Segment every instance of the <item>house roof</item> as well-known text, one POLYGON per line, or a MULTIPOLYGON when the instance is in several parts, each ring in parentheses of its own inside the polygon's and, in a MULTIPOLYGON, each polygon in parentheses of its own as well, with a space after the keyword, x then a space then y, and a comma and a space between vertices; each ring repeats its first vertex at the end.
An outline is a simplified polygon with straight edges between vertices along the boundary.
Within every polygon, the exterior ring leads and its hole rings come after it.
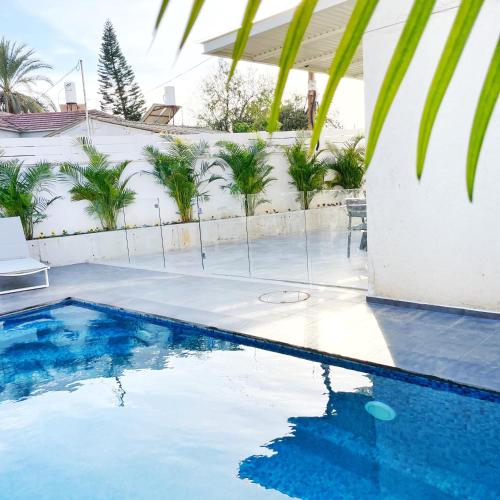
MULTIPOLYGON (((31 113, 16 114, 0 113, 0 128, 15 131, 19 133, 47 131, 47 136, 55 135, 70 128, 85 120, 85 111, 73 111, 69 112, 53 112, 31 113)), ((208 129, 193 127, 187 127, 156 125, 133 121, 128 120, 96 110, 89 110, 89 116, 94 120, 117 125, 145 130, 157 133, 185 134, 209 132, 208 129)))
MULTIPOLYGON (((293 68, 323 73, 327 73, 351 14, 354 6, 354 0, 320 0, 315 9, 301 44, 293 68)), ((278 66, 280 61, 281 51, 295 9, 291 9, 254 23, 241 60, 278 66)), ((236 30, 204 42, 204 53, 221 57, 231 58, 237 34, 236 30)), ((362 49, 360 48, 356 53, 346 73, 347 77, 361 79, 363 75, 362 49)))
POLYGON ((8 130, 17 132, 18 130, 16 127, 9 123, 10 122, 3 118, 5 118, 12 115, 10 113, 2 112, 0 112, 0 129, 8 130))

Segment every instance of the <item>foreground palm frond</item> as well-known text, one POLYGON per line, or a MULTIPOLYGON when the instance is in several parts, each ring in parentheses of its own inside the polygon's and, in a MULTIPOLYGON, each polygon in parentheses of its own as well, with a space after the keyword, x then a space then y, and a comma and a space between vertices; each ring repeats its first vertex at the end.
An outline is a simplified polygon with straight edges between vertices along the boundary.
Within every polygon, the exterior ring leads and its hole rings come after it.
POLYGON ((478 15, 484 0, 465 0, 460 5, 429 89, 420 124, 417 151, 417 175, 419 180, 423 172, 426 154, 433 126, 443 99, 448 87, 475 21, 478 15))
MULTIPOLYGON (((459 60, 483 4, 485 0, 462 0, 431 84, 421 121, 417 152, 417 176, 421 176, 435 119, 459 60)), ((436 0, 415 0, 391 59, 375 105, 367 148, 367 165, 371 161, 387 115, 415 53, 422 35, 429 21, 436 0)), ((378 4, 378 0, 356 0, 352 13, 330 66, 328 82, 318 112, 311 142, 311 154, 318 141, 339 82, 346 72, 361 42, 362 37, 378 4)), ((496 49, 476 109, 467 158, 467 183, 469 196, 471 200, 480 151, 493 109, 500 93, 498 54, 496 49)), ((276 116, 290 69, 293 65, 316 4, 316 0, 302 0, 297 7, 284 41, 280 61, 280 69, 270 121, 270 132, 276 128, 277 120, 276 116)), ((234 48, 232 74, 238 61, 242 57, 260 1, 247 0, 247 6, 234 48)), ((199 15, 203 2, 195 0, 183 38, 183 44, 199 15)), ((155 27, 158 28, 164 16, 169 0, 162 0, 155 27)))
POLYGON ((409 66, 436 2, 436 0, 420 0, 415 1, 394 52, 392 59, 384 77, 375 106, 371 123, 366 151, 366 166, 368 167, 375 151, 375 147, 392 104, 409 66))
POLYGON ((468 194, 471 202, 473 198, 474 184, 477 165, 484 137, 497 100, 500 93, 500 38, 497 43, 477 105, 472 128, 469 141, 466 177, 468 194))
POLYGON ((182 222, 189 222, 193 220, 192 206, 194 200, 198 197, 205 201, 209 198, 208 192, 204 189, 210 183, 221 178, 216 175, 208 175, 216 163, 202 160, 198 168, 198 161, 207 153, 208 143, 201 141, 197 144, 189 144, 179 139, 174 139, 168 143, 165 152, 151 145, 144 148, 144 154, 154 170, 145 172, 152 175, 160 185, 164 186, 177 205, 180 217, 182 222))
POLYGON ((237 196, 243 195, 244 199, 243 203, 246 215, 254 215, 256 207, 260 204, 266 201, 261 197, 265 191, 267 186, 276 179, 270 176, 273 168, 267 161, 268 154, 266 142, 262 139, 258 138, 248 146, 229 141, 220 141, 216 143, 220 150, 215 154, 219 164, 231 172, 230 178, 226 179, 228 183, 222 187, 229 190, 233 194, 237 196))
POLYGON ((293 144, 281 147, 289 165, 288 172, 293 181, 289 182, 296 188, 299 193, 298 201, 300 202, 302 209, 308 209, 313 198, 324 187, 326 174, 328 169, 326 160, 319 157, 323 152, 321 150, 312 154, 309 153, 308 148, 303 137, 298 137, 293 144))
POLYGON ((108 156, 98 151, 89 141, 79 140, 82 148, 88 159, 88 163, 84 165, 68 162, 63 163, 60 167, 60 171, 64 180, 71 184, 70 191, 72 201, 87 201, 88 205, 86 210, 90 216, 97 217, 105 230, 113 230, 117 228, 117 221, 120 210, 134 202, 136 193, 128 188, 128 184, 133 175, 124 176, 124 171, 131 162, 127 160, 113 166, 109 161, 108 156))
POLYGON ((34 165, 25 167, 22 161, 16 160, 4 161, 0 160, 0 217, 20 217, 24 232, 27 239, 32 239, 34 226, 45 219, 47 207, 60 197, 54 197, 51 190, 55 177, 51 164, 47 162, 39 162, 34 165))

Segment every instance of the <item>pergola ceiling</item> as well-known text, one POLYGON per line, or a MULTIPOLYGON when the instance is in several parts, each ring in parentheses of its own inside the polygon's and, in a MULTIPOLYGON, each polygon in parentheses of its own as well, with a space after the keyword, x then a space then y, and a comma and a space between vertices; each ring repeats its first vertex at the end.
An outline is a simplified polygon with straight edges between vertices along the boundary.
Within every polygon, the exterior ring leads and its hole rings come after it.
MULTIPOLYGON (((318 3, 299 50, 295 63, 293 68, 323 73, 327 73, 330 65, 354 6, 354 0, 323 0, 318 3)), ((278 66, 281 50, 289 24, 293 16, 294 8, 254 23, 242 60, 278 66)), ((237 31, 236 30, 204 42, 204 50, 206 54, 227 58, 231 58, 237 31)), ((345 76, 359 79, 363 78, 362 50, 358 49, 345 76)))

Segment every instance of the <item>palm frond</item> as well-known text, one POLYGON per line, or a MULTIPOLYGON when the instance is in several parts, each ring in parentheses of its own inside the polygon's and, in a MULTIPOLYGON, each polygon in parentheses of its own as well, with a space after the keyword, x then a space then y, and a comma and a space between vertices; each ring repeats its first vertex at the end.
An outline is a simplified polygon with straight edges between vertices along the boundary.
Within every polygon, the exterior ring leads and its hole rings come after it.
POLYGON ((186 42, 203 6, 205 0, 193 0, 193 4, 190 13, 181 41, 179 48, 180 51, 186 42))
POLYGON ((109 161, 108 156, 100 152, 87 140, 78 140, 80 145, 87 156, 89 162, 84 165, 69 162, 63 163, 60 167, 61 176, 71 185, 70 192, 72 201, 88 201, 86 209, 89 215, 98 218, 103 228, 109 230, 116 229, 118 215, 121 210, 135 201, 135 192, 127 187, 130 180, 135 174, 124 176, 124 173, 131 161, 123 161, 114 165, 109 161))
POLYGON ((467 189, 470 202, 473 198, 474 184, 479 156, 488 125, 500 93, 500 38, 496 46, 481 92, 476 109, 469 141, 466 171, 467 189))
POLYGON ((368 24, 378 3, 378 0, 357 0, 338 47, 329 70, 329 76, 322 100, 318 110, 312 136, 310 143, 310 151, 312 152, 319 140, 321 131, 326 121, 329 109, 331 105, 337 87, 341 79, 345 74, 360 43, 363 35, 368 24))
POLYGON ((259 200, 269 184, 277 179, 271 176, 273 168, 267 161, 268 152, 266 142, 259 138, 247 146, 235 143, 231 141, 220 141, 216 143, 219 148, 216 154, 216 158, 228 168, 231 173, 230 177, 226 178, 226 184, 221 187, 227 189, 231 194, 244 196, 246 200, 244 204, 245 210, 247 215, 253 215, 259 200), (248 196, 251 196, 251 203, 248 203, 248 196))
POLYGON ((18 160, 10 160, 4 161, 0 159, 0 215, 9 217, 18 216, 21 221, 26 238, 32 239, 34 226, 46 217, 46 208, 60 197, 53 197, 51 189, 52 184, 55 179, 55 175, 50 164, 46 162, 40 162, 34 165, 24 167, 23 162, 18 160), (45 195, 52 196, 48 199, 45 195))
POLYGON ((287 80, 294 63, 303 38, 310 21, 318 0, 302 0, 296 9, 286 35, 280 59, 280 70, 275 90, 274 100, 271 108, 269 120, 269 130, 273 131, 277 128, 279 115, 281 108, 281 102, 287 80))
POLYGON ((239 28, 233 50, 232 59, 233 61, 229 72, 228 81, 232 78, 236 69, 237 64, 244 52, 252 27, 253 21, 261 3, 261 0, 248 0, 241 25, 240 30, 239 28))
POLYGON ((417 177, 420 179, 423 172, 426 154, 432 131, 440 106, 446 92, 473 26, 478 15, 484 0, 469 0, 461 2, 429 89, 420 124, 417 151, 417 177))
POLYGON ((143 153, 153 170, 144 172, 153 176, 158 184, 162 185, 177 204, 179 214, 182 222, 190 222, 193 216, 192 211, 193 200, 197 197, 207 200, 209 196, 204 189, 210 183, 216 181, 220 177, 214 176, 207 177, 209 170, 216 166, 215 162, 202 161, 198 167, 199 160, 207 153, 208 144, 205 140, 193 145, 178 139, 172 139, 165 145, 165 152, 154 146, 146 146, 143 153))
POLYGON ((366 167, 370 164, 379 137, 388 113, 414 55, 420 40, 436 2, 436 0, 415 0, 398 42, 383 80, 374 109, 372 121, 370 127, 366 152, 366 167))

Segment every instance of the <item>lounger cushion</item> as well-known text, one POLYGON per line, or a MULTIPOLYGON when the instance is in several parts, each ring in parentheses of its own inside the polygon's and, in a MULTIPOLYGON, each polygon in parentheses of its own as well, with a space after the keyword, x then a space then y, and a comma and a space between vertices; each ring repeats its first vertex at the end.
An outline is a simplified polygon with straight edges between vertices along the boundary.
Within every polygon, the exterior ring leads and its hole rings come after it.
POLYGON ((7 260, 0 260, 0 276, 8 276, 31 272, 40 271, 51 268, 49 266, 31 258, 21 258, 23 259, 7 260))
POLYGON ((0 218, 0 260, 10 260, 22 258, 29 258, 29 252, 27 244, 19 217, 12 217, 10 218, 0 218))

